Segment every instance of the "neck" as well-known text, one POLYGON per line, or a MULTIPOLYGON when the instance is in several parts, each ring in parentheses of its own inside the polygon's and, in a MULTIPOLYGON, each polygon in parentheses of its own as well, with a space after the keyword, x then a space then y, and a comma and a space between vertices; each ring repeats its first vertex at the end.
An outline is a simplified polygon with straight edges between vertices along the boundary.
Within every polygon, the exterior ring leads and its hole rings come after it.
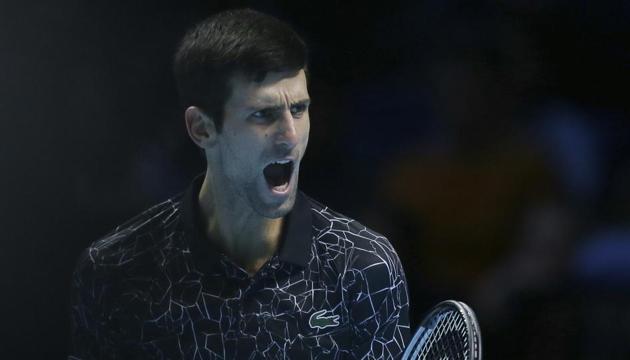
POLYGON ((269 219, 259 215, 240 197, 235 195, 230 191, 220 191, 219 186, 208 169, 198 197, 202 221, 207 239, 215 245, 251 275, 255 274, 274 254, 278 246, 284 218, 269 219))

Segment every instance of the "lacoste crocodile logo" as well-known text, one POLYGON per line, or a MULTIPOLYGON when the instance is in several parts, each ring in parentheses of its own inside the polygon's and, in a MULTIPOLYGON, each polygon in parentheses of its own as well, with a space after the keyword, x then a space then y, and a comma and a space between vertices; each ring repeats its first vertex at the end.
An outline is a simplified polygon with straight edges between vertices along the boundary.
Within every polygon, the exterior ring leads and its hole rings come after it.
POLYGON ((323 315, 328 311, 324 310, 319 310, 311 315, 309 319, 309 325, 311 328, 324 329, 324 328, 338 326, 339 324, 339 315, 325 316, 323 315))

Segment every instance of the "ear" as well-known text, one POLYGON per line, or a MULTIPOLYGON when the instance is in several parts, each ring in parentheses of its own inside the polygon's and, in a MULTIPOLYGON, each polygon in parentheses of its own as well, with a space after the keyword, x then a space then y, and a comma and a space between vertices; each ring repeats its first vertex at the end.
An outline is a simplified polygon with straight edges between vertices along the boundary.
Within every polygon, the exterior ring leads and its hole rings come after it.
POLYGON ((199 108, 195 106, 189 106, 185 112, 185 122, 187 131, 192 141, 198 146, 203 149, 210 148, 216 143, 217 133, 214 121, 199 108))

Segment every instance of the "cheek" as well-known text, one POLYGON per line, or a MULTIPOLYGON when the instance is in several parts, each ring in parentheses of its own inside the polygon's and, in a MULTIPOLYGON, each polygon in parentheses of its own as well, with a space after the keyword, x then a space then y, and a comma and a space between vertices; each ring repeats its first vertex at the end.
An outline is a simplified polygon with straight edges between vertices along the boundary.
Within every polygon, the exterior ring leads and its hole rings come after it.
MULTIPOLYGON (((231 151, 231 158, 225 159, 233 164, 231 166, 235 172, 239 173, 246 177, 248 177, 257 171, 259 163, 259 158, 263 148, 261 138, 256 136, 246 136, 246 134, 242 134, 233 138, 230 145, 231 151)), ((269 137, 265 133, 264 138, 269 137)))

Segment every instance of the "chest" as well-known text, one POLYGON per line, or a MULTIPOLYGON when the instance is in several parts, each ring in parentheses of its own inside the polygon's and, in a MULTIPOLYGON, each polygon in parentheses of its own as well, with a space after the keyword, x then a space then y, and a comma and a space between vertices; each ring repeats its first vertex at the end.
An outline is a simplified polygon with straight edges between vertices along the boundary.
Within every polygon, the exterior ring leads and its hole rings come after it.
POLYGON ((236 358, 337 358, 352 345, 352 330, 340 285, 341 279, 333 277, 321 277, 304 270, 282 269, 251 278, 219 274, 203 275, 190 273, 179 279, 163 279, 167 285, 153 286, 143 301, 136 302, 137 311, 128 311, 121 321, 130 328, 139 326, 140 340, 136 343, 144 356, 153 356, 152 350, 162 352, 174 349, 186 358, 201 354, 203 359, 236 358))

